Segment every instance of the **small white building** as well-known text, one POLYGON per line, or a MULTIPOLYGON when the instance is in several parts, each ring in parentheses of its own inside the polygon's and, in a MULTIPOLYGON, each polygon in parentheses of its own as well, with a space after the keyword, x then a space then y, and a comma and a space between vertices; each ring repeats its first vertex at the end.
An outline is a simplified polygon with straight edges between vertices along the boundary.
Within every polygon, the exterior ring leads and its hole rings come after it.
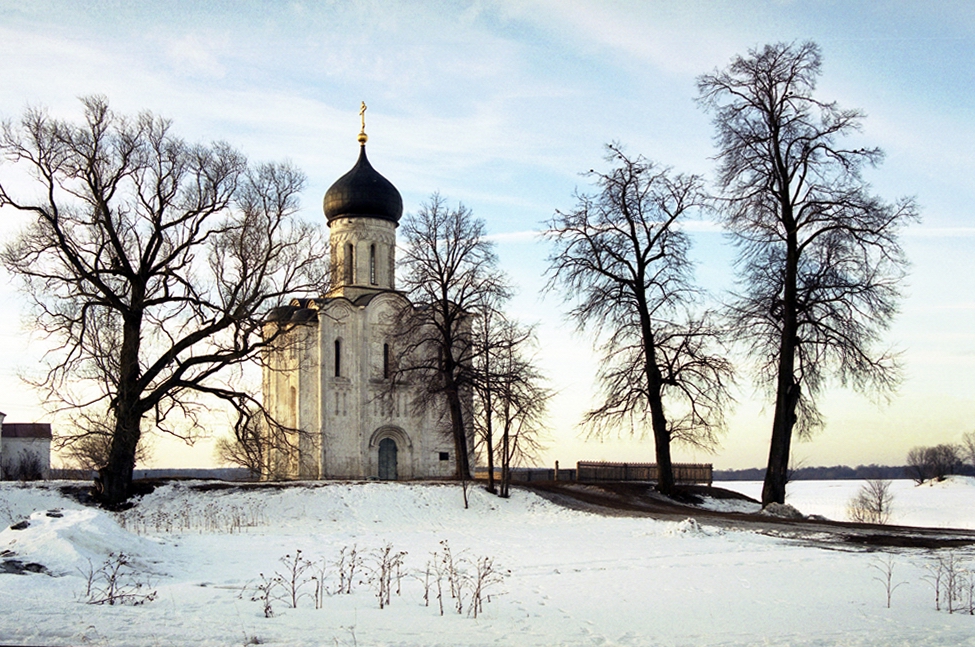
POLYGON ((51 425, 47 423, 3 423, 3 414, 0 414, 0 478, 11 480, 16 479, 46 479, 50 477, 50 453, 52 437, 51 425))
POLYGON ((356 165, 327 190, 323 207, 329 230, 333 288, 323 297, 297 300, 270 313, 268 326, 295 324, 289 343, 265 359, 263 394, 266 407, 280 424, 303 432, 292 439, 298 450, 290 453, 283 466, 279 458, 271 470, 277 476, 296 478, 376 478, 386 480, 451 477, 455 471, 454 447, 445 410, 414 413, 410 388, 387 389, 396 350, 391 334, 395 316, 402 311, 408 299, 395 289, 396 229, 404 208, 399 191, 370 165, 365 150, 365 132, 359 134, 360 152, 356 165))

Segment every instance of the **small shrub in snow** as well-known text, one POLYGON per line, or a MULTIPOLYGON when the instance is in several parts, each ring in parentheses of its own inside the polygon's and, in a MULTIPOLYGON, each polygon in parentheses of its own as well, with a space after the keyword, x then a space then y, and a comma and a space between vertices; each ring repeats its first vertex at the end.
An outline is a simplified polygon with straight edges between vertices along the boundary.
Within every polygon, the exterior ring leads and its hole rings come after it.
POLYGON ((262 603, 264 618, 270 618, 274 616, 273 607, 273 602, 275 598, 275 591, 281 582, 276 577, 272 578, 268 578, 262 573, 260 573, 261 583, 254 588, 254 593, 251 598, 251 601, 260 602, 262 603))
POLYGON ((329 564, 323 557, 314 563, 314 573, 311 578, 315 585, 314 596, 315 608, 320 610, 323 606, 325 597, 329 594, 327 583, 327 577, 329 573, 329 564))
POLYGON ((950 551, 945 554, 935 555, 926 566, 928 573, 924 578, 933 586, 935 597, 935 608, 940 611, 943 607, 951 614, 958 612, 975 615, 975 572, 966 566, 969 562, 959 557, 956 553, 950 551))
POLYGON ((890 519, 893 499, 893 495, 890 491, 892 481, 885 479, 871 479, 861 486, 857 493, 847 504, 847 515, 850 520, 859 523, 886 524, 890 519))
POLYGON ((424 600, 425 606, 429 606, 431 592, 434 585, 436 588, 436 597, 439 607, 440 615, 444 615, 443 600, 443 586, 444 568, 443 561, 439 553, 435 551, 427 563, 424 574, 424 600))
POLYGON ((935 600, 935 607, 937 611, 941 610, 942 581, 944 577, 944 562, 940 556, 936 556, 933 560, 926 565, 927 575, 923 578, 931 584, 934 590, 935 600))
POLYGON ((151 590, 148 581, 137 573, 126 555, 120 551, 118 554, 110 553, 104 564, 97 569, 90 562, 87 570, 82 573, 86 578, 86 590, 84 596, 87 604, 100 605, 106 604, 110 605, 123 604, 138 606, 154 600, 157 594, 155 590, 151 590))
POLYGON ((456 609, 458 614, 463 613, 463 588, 464 580, 461 575, 459 564, 455 559, 446 540, 442 540, 440 543, 442 551, 443 572, 445 573, 450 587, 451 598, 454 600, 456 609))
POLYGON ((891 605, 892 592, 907 582, 893 583, 893 577, 894 563, 892 555, 887 554, 882 557, 877 556, 869 566, 881 573, 873 578, 885 586, 886 597, 886 608, 890 609, 891 605))
POLYGON ((474 562, 475 572, 471 588, 471 599, 469 609, 469 615, 476 619, 483 608, 483 601, 491 602, 488 589, 503 582, 504 578, 508 573, 495 570, 493 557, 482 557, 474 562))
POLYGON ((403 558, 407 553, 403 551, 394 551, 391 543, 386 543, 383 547, 372 552, 370 561, 368 582, 373 588, 379 601, 379 608, 383 609, 390 604, 394 577, 396 582, 396 594, 401 596, 401 587, 403 558))
POLYGON ((967 602, 967 611, 969 615, 975 615, 975 572, 966 568, 963 572, 960 584, 960 591, 963 597, 962 599, 967 602))
POLYGON ((296 550, 294 556, 288 554, 278 560, 285 565, 285 573, 275 572, 275 578, 284 590, 283 599, 293 608, 297 608, 299 599, 308 595, 301 590, 308 584, 312 582, 312 577, 305 577, 305 572, 313 566, 312 562, 302 557, 301 550, 296 550))
POLYGON ((449 591, 456 613, 463 614, 466 605, 468 615, 476 618, 483 609, 483 603, 490 600, 489 589, 503 582, 508 573, 495 569, 493 557, 482 557, 471 561, 462 555, 454 557, 447 540, 440 541, 441 549, 433 553, 423 573, 425 606, 429 606, 430 597, 435 588, 440 615, 444 615, 444 589, 449 587, 449 591))
POLYGON ((340 594, 351 594, 355 580, 355 574, 362 564, 362 559, 357 550, 357 546, 355 544, 350 548, 346 546, 341 549, 339 559, 335 562, 339 579, 339 587, 337 591, 340 594))

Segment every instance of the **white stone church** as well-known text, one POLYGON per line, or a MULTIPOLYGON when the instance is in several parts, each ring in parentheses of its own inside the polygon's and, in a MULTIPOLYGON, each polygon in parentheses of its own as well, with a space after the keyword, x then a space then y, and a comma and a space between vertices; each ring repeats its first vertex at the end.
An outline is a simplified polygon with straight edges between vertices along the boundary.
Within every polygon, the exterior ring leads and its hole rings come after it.
POLYGON ((366 156, 364 122, 358 160, 352 169, 336 181, 325 194, 323 207, 328 226, 332 267, 332 289, 320 298, 293 300, 288 306, 271 311, 268 325, 297 324, 287 344, 267 357, 264 372, 264 401, 271 414, 281 425, 302 431, 293 440, 299 451, 290 453, 284 466, 278 465, 277 476, 312 479, 333 478, 376 478, 386 480, 451 477, 455 470, 454 446, 445 412, 414 413, 410 389, 398 388, 390 398, 388 387, 395 350, 391 335, 394 317, 401 312, 407 298, 395 289, 396 228, 404 210, 401 195, 392 183, 373 169, 366 156))

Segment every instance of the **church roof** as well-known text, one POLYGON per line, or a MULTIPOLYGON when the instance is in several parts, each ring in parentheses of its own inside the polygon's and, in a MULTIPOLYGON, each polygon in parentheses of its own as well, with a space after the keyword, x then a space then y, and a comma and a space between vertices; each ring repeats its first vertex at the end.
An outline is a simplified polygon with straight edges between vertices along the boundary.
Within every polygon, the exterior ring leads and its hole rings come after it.
POLYGON ((323 207, 327 223, 339 217, 368 217, 382 219, 398 224, 403 212, 402 198, 395 186, 372 167, 366 156, 365 143, 362 142, 358 160, 352 169, 333 183, 324 196, 323 207))
POLYGON ((381 295, 393 294, 405 298, 404 293, 394 290, 377 290, 360 295, 354 299, 350 299, 344 296, 309 298, 297 298, 292 300, 290 304, 271 309, 266 317, 265 321, 269 323, 310 323, 319 321, 318 311, 332 303, 343 301, 359 307, 366 307, 377 297, 381 295))
POLYGON ((51 425, 48 423, 4 423, 0 432, 0 436, 4 438, 29 438, 52 439, 51 425))

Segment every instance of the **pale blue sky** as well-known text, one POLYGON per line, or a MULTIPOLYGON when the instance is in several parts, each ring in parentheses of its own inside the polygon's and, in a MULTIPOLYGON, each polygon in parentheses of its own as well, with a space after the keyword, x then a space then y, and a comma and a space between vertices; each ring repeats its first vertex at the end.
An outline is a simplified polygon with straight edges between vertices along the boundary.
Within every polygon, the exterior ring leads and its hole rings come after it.
MULTIPOLYGON (((571 208, 573 190, 587 188, 581 172, 603 165, 602 146, 611 141, 682 171, 712 174, 711 123, 693 102, 696 76, 727 64, 733 55, 768 42, 811 39, 820 43, 825 61, 818 96, 866 111, 862 142, 884 148, 888 159, 868 178, 883 197, 916 196, 925 220, 907 232, 904 244, 913 264, 902 315, 887 339, 905 351, 906 379, 899 395, 887 406, 839 390, 824 399, 827 426, 814 440, 796 446, 796 457, 808 463, 898 463, 912 445, 952 441, 975 426, 975 286, 970 255, 975 247, 975 180, 975 6, 968 2, 538 2, 157 2, 0 2, 0 116, 16 118, 27 104, 46 106, 58 116, 78 117, 80 94, 104 93, 119 112, 150 110, 173 119, 178 132, 190 140, 226 139, 255 159, 291 159, 310 176, 302 216, 319 220, 322 193, 355 162, 359 101, 368 102, 369 159, 402 191, 407 212, 435 191, 472 208, 498 240, 500 260, 522 289, 512 308, 521 319, 540 323, 541 360, 560 396, 554 401, 548 462, 590 458, 651 460, 650 443, 615 441, 581 444, 574 424, 588 403, 594 365, 587 341, 560 320, 557 300, 538 298, 546 251, 530 234, 557 209, 571 208)), ((15 379, 18 368, 36 365, 38 349, 19 328, 19 299, 3 278, 1 409, 19 421, 43 416, 15 379)), ((736 415, 713 461, 720 468, 764 465, 770 421, 745 375, 736 415)), ((731 249, 715 228, 699 225, 694 236, 699 280, 718 295, 730 285, 731 249)), ((157 461, 206 464, 211 450, 205 442, 190 450, 161 446, 157 461)), ((8 237, 19 223, 4 211, 0 229, 8 237)), ((677 451, 680 459, 706 459, 705 454, 677 451)))

